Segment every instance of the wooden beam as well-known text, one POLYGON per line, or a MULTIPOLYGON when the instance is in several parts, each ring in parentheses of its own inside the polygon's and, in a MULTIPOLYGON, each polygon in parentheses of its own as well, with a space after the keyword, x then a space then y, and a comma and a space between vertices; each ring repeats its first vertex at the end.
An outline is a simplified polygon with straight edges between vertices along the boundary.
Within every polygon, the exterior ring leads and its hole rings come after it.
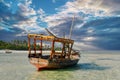
POLYGON ((34 37, 34 52, 36 55, 36 39, 34 37))
POLYGON ((71 54, 71 53, 73 45, 74 44, 71 44, 69 52, 69 59, 71 54))
POLYGON ((42 40, 51 41, 51 43, 54 39, 55 42, 60 42, 69 43, 73 43, 74 41, 74 40, 62 38, 60 38, 52 36, 43 35, 37 34, 29 34, 28 37, 30 38, 34 38, 32 39, 36 38, 36 40, 42 40))
POLYGON ((63 43, 63 45, 61 57, 63 58, 63 55, 66 55, 64 54, 65 50, 65 43, 63 43))
POLYGON ((55 52, 54 49, 55 40, 54 42, 53 40, 52 45, 51 52, 50 59, 52 59, 55 52))
POLYGON ((68 46, 68 59, 70 59, 70 44, 68 44, 67 48, 68 46))
POLYGON ((28 36, 28 46, 29 54, 31 54, 31 50, 30 43, 30 38, 28 36))
POLYGON ((40 46, 40 53, 42 56, 42 41, 41 39, 40 46))

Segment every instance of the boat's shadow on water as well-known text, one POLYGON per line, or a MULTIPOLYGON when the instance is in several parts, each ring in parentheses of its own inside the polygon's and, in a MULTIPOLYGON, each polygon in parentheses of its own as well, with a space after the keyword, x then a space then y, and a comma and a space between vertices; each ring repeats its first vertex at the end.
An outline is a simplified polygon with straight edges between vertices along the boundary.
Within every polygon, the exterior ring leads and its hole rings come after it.
POLYGON ((82 63, 78 64, 74 66, 69 67, 61 69, 46 69, 43 71, 48 70, 50 70, 55 71, 53 70, 57 71, 55 70, 60 71, 69 71, 82 70, 106 70, 111 68, 112 67, 107 67, 98 65, 94 63, 82 63))
POLYGON ((101 66, 94 63, 82 63, 75 66, 76 71, 77 69, 84 70, 103 70, 110 69, 110 67, 101 66))

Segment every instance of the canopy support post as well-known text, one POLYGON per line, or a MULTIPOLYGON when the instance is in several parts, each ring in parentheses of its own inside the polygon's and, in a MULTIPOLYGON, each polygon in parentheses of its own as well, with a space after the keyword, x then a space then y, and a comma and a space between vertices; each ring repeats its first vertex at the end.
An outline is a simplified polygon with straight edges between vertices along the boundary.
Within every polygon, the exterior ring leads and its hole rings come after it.
POLYGON ((55 52, 54 49, 54 45, 55 41, 52 41, 52 45, 51 52, 50 59, 52 59, 55 52))
POLYGON ((68 58, 70 59, 71 52, 72 50, 73 44, 71 44, 71 46, 69 48, 69 54, 68 58))
POLYGON ((40 46, 40 55, 42 55, 42 41, 41 39, 40 46))
POLYGON ((62 58, 66 56, 65 51, 65 43, 63 43, 62 53, 61 56, 62 58))
POLYGON ((30 38, 28 36, 28 47, 29 53, 28 57, 30 57, 31 51, 30 42, 30 38))
POLYGON ((34 52, 36 56, 36 37, 34 37, 34 52))

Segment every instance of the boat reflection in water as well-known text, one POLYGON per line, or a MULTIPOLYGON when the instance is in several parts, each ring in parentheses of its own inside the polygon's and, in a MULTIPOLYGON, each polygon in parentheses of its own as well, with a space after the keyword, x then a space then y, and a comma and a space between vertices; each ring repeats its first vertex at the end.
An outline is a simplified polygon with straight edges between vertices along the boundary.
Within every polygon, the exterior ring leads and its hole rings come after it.
POLYGON ((74 40, 63 38, 56 37, 56 36, 51 33, 51 32, 47 30, 51 35, 50 36, 41 34, 28 34, 28 41, 29 55, 28 55, 30 63, 34 65, 35 67, 36 65, 37 70, 39 70, 44 68, 51 69, 58 68, 62 68, 75 65, 78 63, 80 56, 79 52, 72 49, 74 42, 74 40), (43 53, 43 42, 46 41, 51 43, 51 49, 49 53, 50 54, 47 54, 43 53), (56 51, 55 49, 55 45, 57 44, 61 44, 61 46, 62 46, 60 51, 56 51), (39 53, 37 53, 37 49, 38 45, 35 45, 39 42, 37 41, 40 41, 39 48, 39 53), (31 50, 32 45, 33 45, 34 50, 32 53, 32 48, 31 50), (33 40, 33 44, 31 45, 31 40, 33 40))

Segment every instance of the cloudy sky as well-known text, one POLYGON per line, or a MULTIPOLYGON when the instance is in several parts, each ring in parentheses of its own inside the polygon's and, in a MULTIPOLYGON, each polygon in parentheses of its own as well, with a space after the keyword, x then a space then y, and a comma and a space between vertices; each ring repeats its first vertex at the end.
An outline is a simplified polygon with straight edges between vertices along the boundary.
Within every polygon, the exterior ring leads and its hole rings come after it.
POLYGON ((73 17, 75 17, 73 27, 72 36, 71 38, 75 40, 75 46, 73 46, 77 49, 86 50, 120 50, 120 0, 0 0, 0 40, 9 41, 13 39, 26 39, 26 34, 29 33, 45 33, 45 29, 43 28, 47 28, 55 34, 60 37, 62 37, 64 33, 65 34, 67 39, 69 37, 70 25, 71 27, 73 17))

